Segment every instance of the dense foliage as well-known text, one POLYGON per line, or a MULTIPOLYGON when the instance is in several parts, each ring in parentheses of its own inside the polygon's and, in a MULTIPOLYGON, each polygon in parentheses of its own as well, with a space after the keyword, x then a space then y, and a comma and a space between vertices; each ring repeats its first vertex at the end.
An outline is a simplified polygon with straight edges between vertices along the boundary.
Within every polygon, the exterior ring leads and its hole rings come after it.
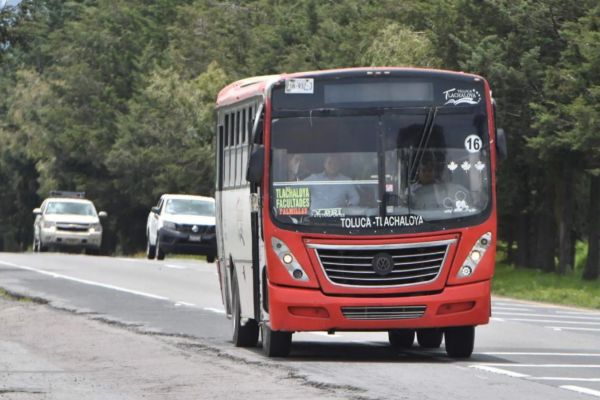
POLYGON ((437 67, 480 74, 488 79, 498 104, 500 126, 508 132, 510 159, 499 167, 498 196, 500 237, 509 244, 509 257, 519 266, 554 271, 557 256, 559 273, 573 266, 575 241, 590 240, 590 253, 584 275, 588 280, 598 277, 598 227, 600 191, 600 5, 592 0, 240 0, 23 0, 18 7, 5 8, 0 16, 0 245, 6 250, 26 249, 32 240, 32 211, 52 188, 82 190, 110 215, 106 251, 132 253, 143 247, 145 219, 149 209, 163 192, 181 192, 211 195, 213 190, 213 104, 219 89, 238 78, 284 72, 370 65, 437 67))

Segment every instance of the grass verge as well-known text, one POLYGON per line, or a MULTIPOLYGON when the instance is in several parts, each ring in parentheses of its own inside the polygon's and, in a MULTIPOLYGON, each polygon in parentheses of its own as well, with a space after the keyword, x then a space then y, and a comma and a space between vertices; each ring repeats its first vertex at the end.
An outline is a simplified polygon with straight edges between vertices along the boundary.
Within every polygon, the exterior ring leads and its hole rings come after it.
POLYGON ((38 298, 33 298, 28 296, 24 296, 19 294, 8 292, 2 288, 0 288, 0 297, 2 297, 10 300, 14 300, 22 302, 38 304, 48 304, 48 301, 38 298))
POLYGON ((502 296, 574 306, 600 309, 600 281, 589 282, 582 280, 582 268, 574 271, 567 271, 567 275, 561 276, 554 273, 549 273, 536 270, 518 269, 511 265, 500 263, 496 267, 494 276, 492 280, 492 294, 502 296))

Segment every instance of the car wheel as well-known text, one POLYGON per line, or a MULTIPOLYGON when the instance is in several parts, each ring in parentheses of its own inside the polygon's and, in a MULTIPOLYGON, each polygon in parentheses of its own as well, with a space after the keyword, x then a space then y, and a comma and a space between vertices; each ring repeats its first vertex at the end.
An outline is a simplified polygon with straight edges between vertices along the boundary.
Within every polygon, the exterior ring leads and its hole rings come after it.
POLYGON ((413 346, 415 334, 415 329, 396 329, 388 331, 388 336, 390 344, 394 347, 403 348, 409 348, 413 346))
POLYGON ((156 260, 157 260, 161 261, 165 259, 166 254, 162 249, 160 245, 160 241, 158 238, 157 240, 155 254, 156 252, 156 260))
POLYGON ((241 326, 241 311, 239 291, 237 280, 234 273, 232 288, 233 302, 232 318, 233 324, 233 342, 236 347, 254 347, 258 344, 259 328, 256 320, 250 319, 245 325, 241 326))
POLYGON ((215 256, 206 256, 206 259, 207 263, 214 263, 215 261, 215 256))
POLYGON ((152 260, 156 257, 156 246, 151 245, 149 236, 147 239, 147 259, 152 260))
POLYGON ((37 239, 34 235, 33 244, 33 246, 32 251, 35 252, 39 252, 39 244, 37 239))

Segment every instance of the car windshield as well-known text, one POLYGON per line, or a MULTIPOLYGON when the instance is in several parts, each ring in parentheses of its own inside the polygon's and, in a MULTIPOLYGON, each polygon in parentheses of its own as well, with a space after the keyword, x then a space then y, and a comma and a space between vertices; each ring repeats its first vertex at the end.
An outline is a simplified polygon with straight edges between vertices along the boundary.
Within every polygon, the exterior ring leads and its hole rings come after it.
POLYGON ((271 207, 274 217, 282 223, 312 226, 330 226, 342 228, 377 228, 413 226, 429 222, 452 219, 477 215, 487 208, 490 201, 489 145, 486 116, 472 111, 434 113, 432 109, 427 112, 374 116, 307 118, 290 118, 274 120, 272 124, 271 173, 272 178, 271 207))
POLYGON ((78 202, 50 202, 46 209, 45 214, 69 214, 76 215, 95 216, 96 212, 92 204, 88 203, 78 202))
POLYGON ((186 199, 168 199, 166 202, 165 213, 169 214, 173 214, 194 215, 215 217, 215 203, 210 201, 186 199))

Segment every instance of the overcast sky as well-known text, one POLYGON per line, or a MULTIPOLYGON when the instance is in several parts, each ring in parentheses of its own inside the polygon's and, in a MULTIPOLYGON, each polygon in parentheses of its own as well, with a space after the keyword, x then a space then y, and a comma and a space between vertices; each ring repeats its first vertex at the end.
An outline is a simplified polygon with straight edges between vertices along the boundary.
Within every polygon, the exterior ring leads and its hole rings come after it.
POLYGON ((21 0, 0 0, 0 8, 4 7, 6 5, 14 5, 18 4, 21 0))

